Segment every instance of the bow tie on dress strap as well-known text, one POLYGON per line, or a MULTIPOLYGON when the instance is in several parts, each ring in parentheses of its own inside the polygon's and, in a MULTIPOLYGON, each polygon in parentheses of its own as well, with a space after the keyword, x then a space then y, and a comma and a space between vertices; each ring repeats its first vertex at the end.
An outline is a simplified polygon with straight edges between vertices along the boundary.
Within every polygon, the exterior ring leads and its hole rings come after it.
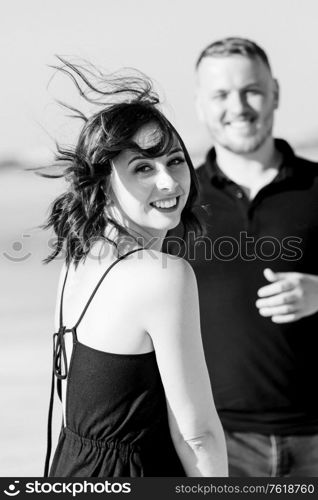
POLYGON ((53 362, 53 366, 54 372, 57 378, 61 380, 66 379, 68 374, 67 361, 65 344, 64 335, 68 331, 65 326, 61 326, 58 332, 53 335, 54 353, 53 362), (61 372, 64 366, 64 373, 61 372), (62 364, 62 359, 63 361, 63 367, 62 364))
POLYGON ((57 388, 58 394, 61 400, 61 380, 67 378, 68 373, 66 352, 64 336, 66 332, 71 331, 60 325, 59 331, 53 335, 53 365, 51 387, 51 391, 49 408, 47 434, 47 448, 44 472, 44 477, 48 477, 52 443, 52 419, 54 400, 54 387, 55 375, 57 378, 57 388), (62 371, 64 367, 64 374, 62 371))

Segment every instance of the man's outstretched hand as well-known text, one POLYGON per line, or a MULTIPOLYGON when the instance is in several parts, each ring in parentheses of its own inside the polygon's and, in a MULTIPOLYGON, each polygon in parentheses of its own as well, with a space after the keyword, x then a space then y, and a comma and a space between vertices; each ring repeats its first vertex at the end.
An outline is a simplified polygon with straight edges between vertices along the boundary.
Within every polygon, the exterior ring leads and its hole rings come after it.
POLYGON ((274 272, 268 268, 264 270, 264 276, 271 283, 258 289, 258 299, 255 306, 259 309, 260 314, 265 317, 271 317, 272 321, 276 323, 287 323, 296 321, 304 317, 312 315, 318 311, 318 276, 308 274, 292 272, 274 272))

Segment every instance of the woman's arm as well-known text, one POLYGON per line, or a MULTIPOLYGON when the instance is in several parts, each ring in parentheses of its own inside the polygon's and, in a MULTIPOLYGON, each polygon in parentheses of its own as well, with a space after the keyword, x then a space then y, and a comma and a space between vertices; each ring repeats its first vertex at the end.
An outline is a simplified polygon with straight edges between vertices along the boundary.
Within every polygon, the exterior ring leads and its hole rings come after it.
POLYGON ((147 330, 151 337, 155 348, 157 360, 167 400, 169 421, 172 438, 181 461, 188 476, 227 476, 227 457, 224 433, 215 408, 201 340, 198 295, 196 281, 192 268, 186 261, 165 255, 165 267, 160 261, 155 265, 151 277, 149 300, 146 305, 145 316, 147 330))

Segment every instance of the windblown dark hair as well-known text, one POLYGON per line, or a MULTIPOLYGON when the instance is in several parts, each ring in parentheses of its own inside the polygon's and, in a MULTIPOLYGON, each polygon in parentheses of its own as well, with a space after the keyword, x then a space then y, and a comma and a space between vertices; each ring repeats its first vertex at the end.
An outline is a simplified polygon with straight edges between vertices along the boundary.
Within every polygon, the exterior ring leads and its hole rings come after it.
POLYGON ((169 121, 158 108, 159 102, 158 96, 153 90, 151 81, 144 75, 135 71, 133 76, 123 76, 118 74, 104 75, 92 66, 75 64, 61 57, 57 57, 62 65, 54 67, 72 79, 80 94, 85 100, 102 108, 89 117, 77 109, 61 103, 72 112, 74 117, 80 117, 84 122, 74 149, 57 146, 56 164, 65 168, 61 175, 39 174, 49 177, 65 177, 69 184, 68 190, 57 198, 52 205, 47 222, 43 227, 47 229, 52 227, 57 237, 52 252, 44 261, 48 263, 64 251, 67 265, 72 261, 76 265, 88 255, 94 243, 98 240, 106 240, 116 244, 105 236, 105 229, 110 224, 118 230, 119 236, 128 234, 126 230, 115 221, 108 218, 105 210, 111 165, 111 160, 121 152, 128 149, 136 151, 149 158, 166 154, 171 148, 175 139, 179 140, 190 170, 191 180, 190 192, 181 219, 185 237, 189 230, 198 236, 202 235, 202 227, 193 210, 198 196, 198 187, 194 168, 186 148, 178 133, 169 121), (150 122, 157 125, 158 141, 154 146, 144 149, 131 139, 139 129, 150 122))

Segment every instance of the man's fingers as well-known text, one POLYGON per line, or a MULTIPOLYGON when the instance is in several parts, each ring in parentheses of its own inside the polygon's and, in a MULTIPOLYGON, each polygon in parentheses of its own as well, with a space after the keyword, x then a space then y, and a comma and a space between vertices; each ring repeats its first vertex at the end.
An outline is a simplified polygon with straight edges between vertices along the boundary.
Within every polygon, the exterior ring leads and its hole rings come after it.
POLYGON ((277 281, 276 275, 271 269, 267 268, 263 271, 264 276, 268 281, 273 282, 277 281))
POLYGON ((264 276, 268 281, 273 282, 274 282, 285 279, 289 274, 289 276, 293 273, 279 272, 275 272, 273 271, 269 268, 265 268, 263 272, 264 276))
POLYGON ((259 311, 260 315, 264 317, 284 316, 297 313, 297 308, 296 306, 292 304, 287 304, 289 305, 284 305, 276 307, 268 307, 260 308, 259 311))
POLYGON ((277 281, 273 283, 260 288, 257 292, 259 297, 267 297, 273 295, 280 294, 280 293, 292 290, 294 288, 294 284, 289 281, 285 279, 286 280, 283 280, 277 281))
POLYGON ((256 307, 261 308, 274 307, 286 304, 292 304, 298 302, 299 297, 298 296, 295 292, 291 291, 287 292, 285 292, 276 294, 271 296, 259 299, 256 302, 256 307))
POLYGON ((271 319, 273 322, 278 324, 287 323, 293 322, 298 320, 302 318, 301 317, 300 315, 296 313, 291 313, 293 314, 281 315, 276 315, 271 318, 271 319))

